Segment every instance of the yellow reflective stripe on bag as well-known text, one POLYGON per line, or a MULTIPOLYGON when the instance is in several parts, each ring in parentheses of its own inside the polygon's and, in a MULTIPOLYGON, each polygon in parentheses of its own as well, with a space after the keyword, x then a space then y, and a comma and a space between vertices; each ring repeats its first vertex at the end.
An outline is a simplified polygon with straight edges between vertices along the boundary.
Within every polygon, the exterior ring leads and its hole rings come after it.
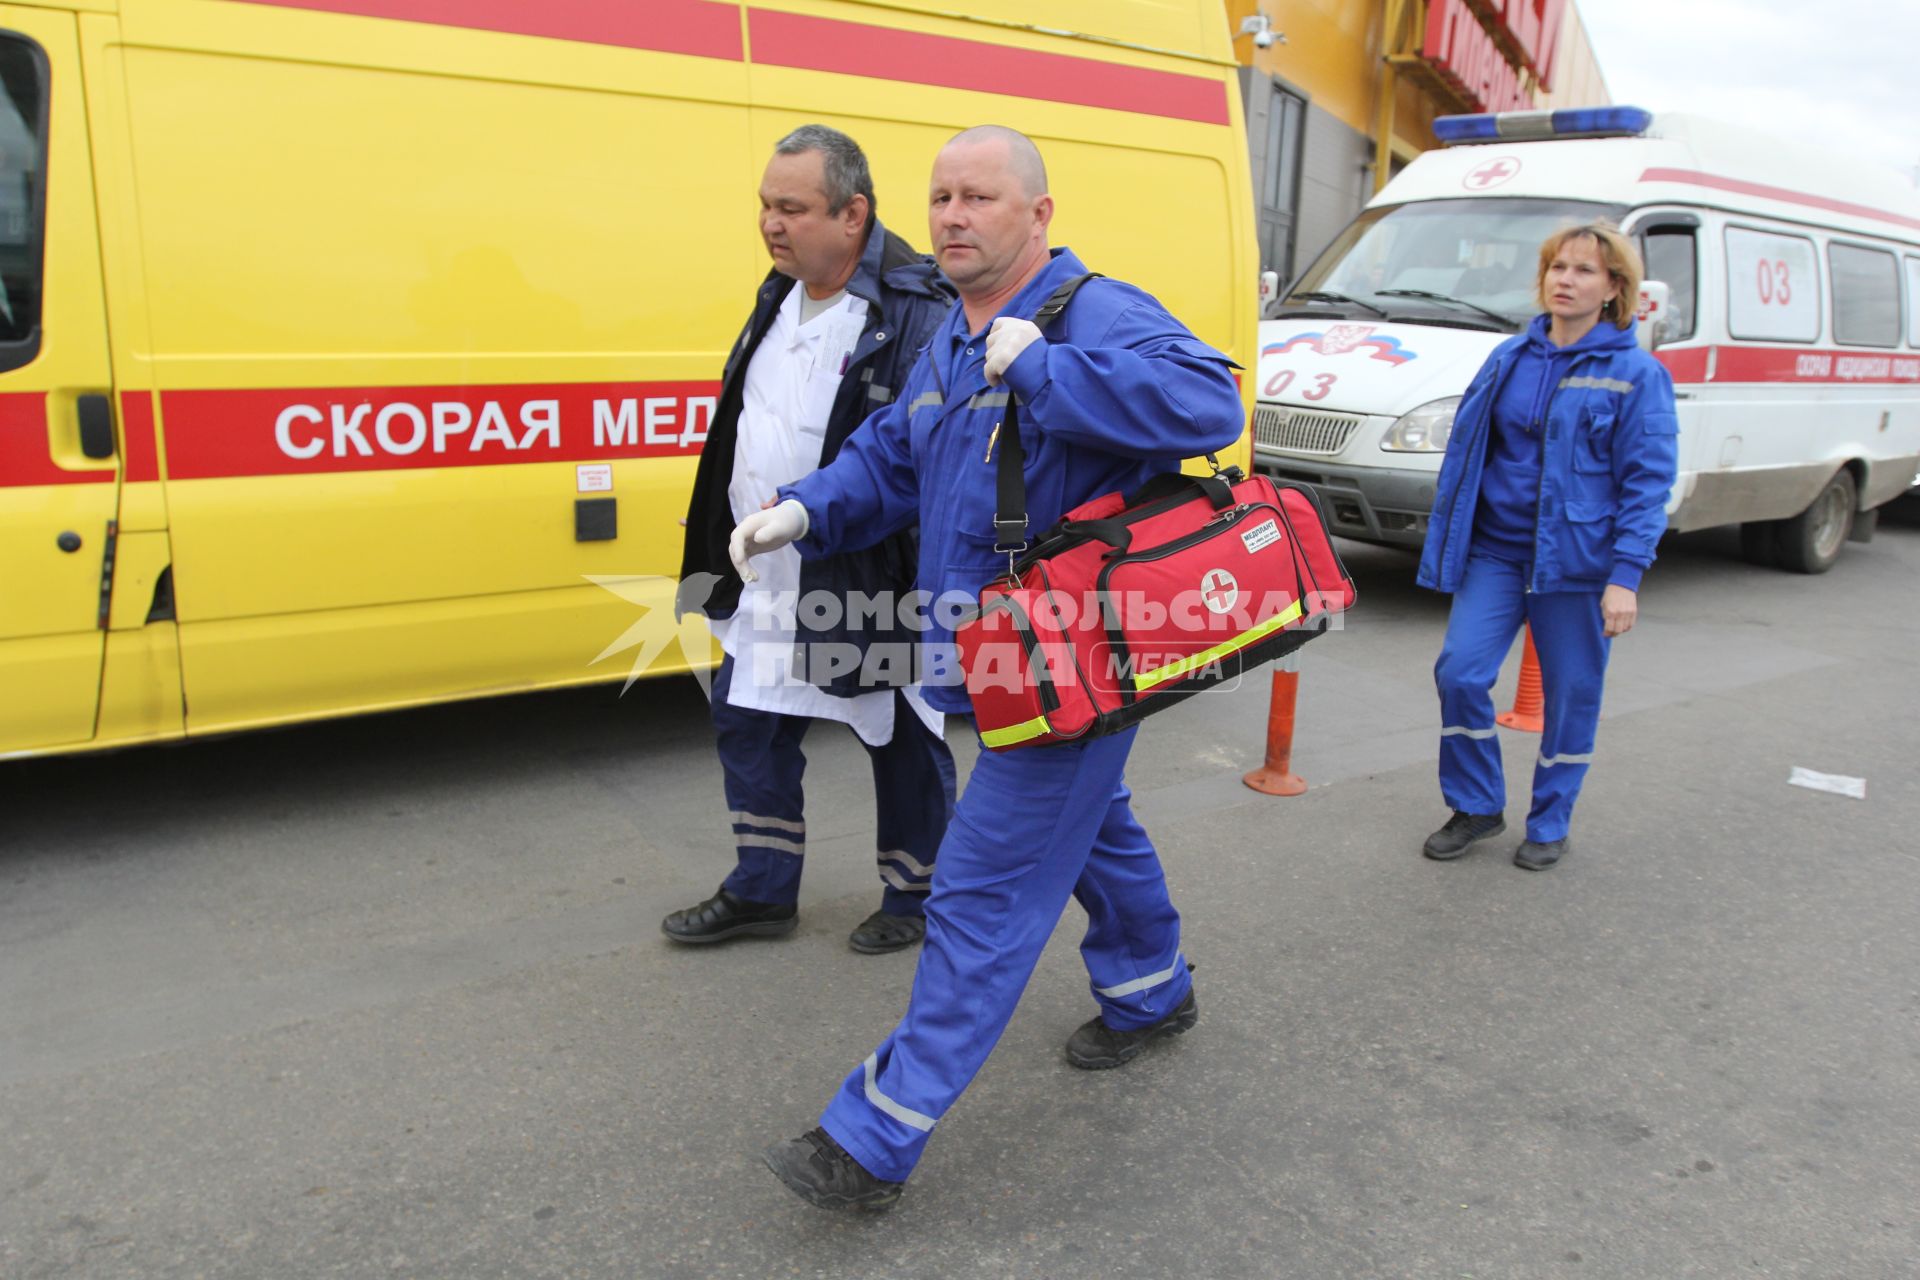
POLYGON ((1021 723, 997 729, 983 731, 981 735, 984 745, 990 748, 1007 746, 1023 742, 1050 732, 1050 728, 1046 716, 1042 715, 1021 723))
POLYGON ((1167 680, 1206 666, 1284 627, 1301 616, 1302 609, 1300 601, 1296 601, 1285 610, 1237 637, 1203 651, 1143 673, 1135 673, 1134 682, 1137 690, 1144 691, 1167 680))

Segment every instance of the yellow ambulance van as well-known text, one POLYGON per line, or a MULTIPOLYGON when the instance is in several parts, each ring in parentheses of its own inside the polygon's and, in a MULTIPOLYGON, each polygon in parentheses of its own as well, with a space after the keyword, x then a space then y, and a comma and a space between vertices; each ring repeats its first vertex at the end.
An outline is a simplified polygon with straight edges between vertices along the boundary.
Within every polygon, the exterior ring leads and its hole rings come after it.
MULTIPOLYGON (((870 152, 883 220, 924 248, 926 179, 934 151, 957 128, 994 121, 1027 130, 1044 147, 1060 212, 1054 231, 1095 269, 1138 282, 1247 368, 1257 357, 1256 281, 1247 154, 1224 10, 1217 0, 1059 0, 1039 27, 1016 0, 974 0, 964 18, 935 3, 837 0, 43 0, 0 8, 0 757, 157 741, 449 699, 625 678, 625 660, 594 661, 624 635, 660 649, 669 636, 685 496, 728 350, 767 264, 755 228, 758 175, 777 138, 808 120, 845 128, 870 152)), ((654 672, 710 660, 671 649, 654 672)))

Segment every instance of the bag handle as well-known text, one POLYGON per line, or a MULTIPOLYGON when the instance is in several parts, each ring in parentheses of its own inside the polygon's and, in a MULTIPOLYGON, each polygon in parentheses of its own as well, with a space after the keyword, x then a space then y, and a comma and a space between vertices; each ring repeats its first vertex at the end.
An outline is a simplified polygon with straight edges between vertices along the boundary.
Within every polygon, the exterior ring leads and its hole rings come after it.
POLYGON ((1012 576, 1017 577, 1039 560, 1061 554, 1075 547, 1096 541, 1104 543, 1116 551, 1125 551, 1131 545, 1132 531, 1117 519, 1087 519, 1068 521, 1064 519, 1038 537, 1023 553, 1017 553, 1012 566, 1012 576))
MULTIPOLYGON (((996 505, 994 521, 995 551, 1009 555, 1010 572, 1013 557, 1027 548, 1028 519, 1024 478, 1024 447, 1019 430, 1017 398, 1009 387, 1006 416, 999 427, 999 458, 996 476, 996 505)), ((1086 273, 1063 282, 1042 304, 1035 314, 1034 323, 1044 333, 1049 324, 1063 312, 1075 292, 1089 280, 1097 277, 1099 273, 1086 273)))
POLYGON ((1198 488, 1216 511, 1224 510, 1235 502, 1231 486, 1245 478, 1237 467, 1220 468, 1212 455, 1205 455, 1215 469, 1210 476, 1195 476, 1180 472, 1162 473, 1153 477, 1137 489, 1123 497, 1124 508, 1130 509, 1142 504, 1178 494, 1190 488, 1198 488))

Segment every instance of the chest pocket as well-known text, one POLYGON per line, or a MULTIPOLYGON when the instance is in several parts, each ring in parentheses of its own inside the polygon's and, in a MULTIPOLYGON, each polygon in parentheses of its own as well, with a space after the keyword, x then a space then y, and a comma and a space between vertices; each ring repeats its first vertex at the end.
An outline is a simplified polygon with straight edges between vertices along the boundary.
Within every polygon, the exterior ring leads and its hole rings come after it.
POLYGON ((1604 411, 1583 411, 1573 433, 1572 466, 1575 472, 1590 475, 1611 475, 1612 465, 1613 436, 1616 424, 1616 414, 1604 411))

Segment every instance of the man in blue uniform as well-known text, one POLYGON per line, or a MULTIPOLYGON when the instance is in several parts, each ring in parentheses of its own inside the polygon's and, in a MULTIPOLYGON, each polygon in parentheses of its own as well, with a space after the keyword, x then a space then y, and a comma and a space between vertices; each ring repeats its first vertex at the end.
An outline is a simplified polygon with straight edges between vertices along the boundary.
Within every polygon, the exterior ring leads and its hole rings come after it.
POLYGON ((737 519, 758 511, 778 487, 832 460, 873 406, 888 402, 953 298, 934 263, 878 224, 868 161, 852 138, 824 125, 805 125, 780 140, 761 180, 760 229, 773 264, 725 370, 718 406, 696 473, 686 524, 681 593, 712 583, 701 598, 680 600, 682 611, 705 613, 726 655, 711 688, 712 713, 736 848, 736 865, 716 894, 663 920, 661 929, 676 943, 701 944, 792 932, 805 849, 802 739, 814 719, 846 722, 868 749, 875 785, 881 906, 851 932, 849 945, 864 954, 895 951, 919 942, 934 858, 954 800, 954 768, 937 713, 910 686, 912 667, 858 661, 875 640, 897 646, 904 638, 813 624, 840 611, 803 608, 803 601, 898 595, 912 586, 912 537, 906 530, 804 565, 792 549, 768 557, 751 585, 737 577, 726 550, 737 519), (852 654, 852 660, 794 670, 796 641, 852 654))
MULTIPOLYGON (((867 545, 919 520, 919 587, 937 598, 925 636, 929 701, 946 712, 968 713, 943 601, 975 602, 980 586, 1008 566, 993 533, 996 436, 1010 395, 1019 397, 1030 529, 1042 529, 1090 497, 1134 487, 1188 457, 1229 446, 1243 433, 1244 412, 1228 359, 1196 338, 1147 293, 1115 280, 1091 279, 1043 335, 1030 318, 1060 285, 1087 272, 1072 252, 1047 245, 1053 208, 1040 155, 1027 137, 987 125, 958 134, 937 156, 931 180, 930 232, 940 266, 962 295, 891 406, 867 420, 832 464, 780 490, 782 502, 741 522, 731 544, 736 564, 793 542, 809 557, 867 545)), ((847 1078, 814 1131, 766 1151, 767 1164, 795 1192, 820 1207, 882 1209, 894 1202, 934 1127, 971 1080, 1000 1036, 1071 893, 1090 916, 1082 949, 1098 1014, 1067 1041, 1068 1060, 1085 1069, 1121 1066, 1154 1038, 1190 1029, 1198 1015, 1175 912, 1155 850, 1131 812, 1123 772, 1134 730, 1096 740, 980 756, 939 851, 924 946, 905 1019, 847 1078)))

